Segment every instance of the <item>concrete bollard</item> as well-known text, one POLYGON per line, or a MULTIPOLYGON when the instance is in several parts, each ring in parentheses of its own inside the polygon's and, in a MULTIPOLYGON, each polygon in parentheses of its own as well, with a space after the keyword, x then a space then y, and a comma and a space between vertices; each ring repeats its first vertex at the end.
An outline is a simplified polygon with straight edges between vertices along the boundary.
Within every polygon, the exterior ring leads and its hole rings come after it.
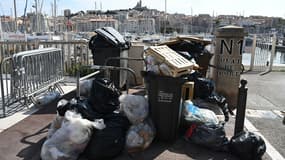
POLYGON ((237 101, 239 84, 240 78, 242 59, 242 51, 244 35, 244 30, 242 27, 232 26, 224 26, 226 27, 219 28, 216 33, 216 38, 215 43, 216 45, 213 60, 216 67, 211 71, 213 80, 215 81, 216 87, 216 92, 226 97, 230 108, 232 109, 237 107, 237 101))
POLYGON ((235 135, 240 132, 244 130, 244 126, 245 114, 246 108, 247 94, 248 88, 246 87, 247 81, 243 79, 241 81, 241 85, 239 89, 238 100, 238 106, 236 115, 235 126, 234 133, 235 135))

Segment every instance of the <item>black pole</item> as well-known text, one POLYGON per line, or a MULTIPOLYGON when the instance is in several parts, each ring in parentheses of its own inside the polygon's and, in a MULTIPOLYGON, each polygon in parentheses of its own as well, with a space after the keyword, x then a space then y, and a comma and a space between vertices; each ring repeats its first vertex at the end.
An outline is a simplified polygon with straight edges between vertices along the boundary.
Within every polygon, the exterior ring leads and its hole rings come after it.
POLYGON ((245 114, 246 108, 247 94, 248 88, 246 87, 247 81, 243 79, 242 78, 241 83, 240 81, 241 85, 239 88, 238 98, 237 107, 237 112, 236 116, 235 125, 234 134, 236 135, 238 133, 243 131, 244 129, 244 127, 245 114))

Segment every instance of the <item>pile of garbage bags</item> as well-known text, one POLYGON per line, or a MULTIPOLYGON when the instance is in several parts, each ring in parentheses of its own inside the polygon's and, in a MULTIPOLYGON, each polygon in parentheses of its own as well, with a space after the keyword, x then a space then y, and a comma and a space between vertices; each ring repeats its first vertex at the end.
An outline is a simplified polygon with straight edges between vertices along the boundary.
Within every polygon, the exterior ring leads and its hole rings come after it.
POLYGON ((103 120, 94 120, 93 122, 82 118, 81 115, 73 111, 66 111, 64 117, 60 116, 55 119, 52 124, 50 129, 48 133, 47 139, 42 146, 41 155, 42 160, 50 160, 65 159, 76 160, 79 154, 83 152, 89 141, 92 134, 92 130, 95 129, 101 130, 105 128, 103 120))
POLYGON ((194 73, 187 75, 184 76, 190 81, 194 82, 194 91, 193 102, 196 106, 201 107, 206 107, 211 108, 211 106, 218 106, 221 110, 224 116, 224 119, 226 123, 229 119, 229 115, 234 113, 229 110, 228 105, 226 98, 222 95, 217 94, 214 90, 215 86, 215 85, 214 81, 206 78, 200 76, 202 75, 197 72, 194 72, 194 73))
POLYGON ((187 123, 188 128, 186 132, 185 133, 185 138, 186 140, 205 147, 212 149, 216 151, 228 151, 228 144, 229 142, 227 138, 226 139, 226 134, 224 128, 224 123, 220 123, 215 113, 212 111, 208 109, 200 108, 194 105, 192 101, 188 100, 187 99, 184 103, 184 119, 187 123))
MULTIPOLYGON (((215 82, 206 78, 206 74, 212 54, 204 48, 209 43, 199 40, 190 38, 190 39, 177 38, 176 40, 164 43, 160 45, 166 45, 180 55, 197 66, 195 69, 195 67, 191 68, 191 72, 185 72, 182 70, 178 71, 184 74, 177 75, 173 70, 173 66, 169 65, 168 60, 171 61, 171 58, 167 59, 167 54, 154 52, 157 50, 161 51, 165 48, 150 48, 146 54, 145 59, 147 72, 150 72, 160 76, 176 77, 186 81, 194 82, 193 99, 186 99, 183 101, 182 124, 182 130, 185 129, 184 137, 187 142, 193 143, 210 149, 216 151, 229 152, 243 159, 260 159, 266 150, 265 144, 261 137, 251 132, 243 132, 236 135, 229 139, 227 138, 224 125, 229 121, 231 111, 228 107, 227 99, 222 95, 217 94, 214 90, 215 88, 215 82), (217 118, 216 113, 212 112, 213 108, 218 109, 224 116, 223 120, 217 118)), ((165 84, 166 87, 169 84, 165 84)), ((131 135, 134 137, 137 135, 131 135)))
MULTIPOLYGON (((57 115, 51 125, 48 132, 47 138, 42 147, 41 156, 43 160, 76 159, 83 157, 89 159, 111 159, 117 156, 125 150, 130 153, 144 150, 150 146, 157 134, 159 135, 161 127, 157 124, 167 124, 165 123, 157 123, 155 118, 151 119, 150 111, 148 99, 144 96, 126 94, 122 94, 120 90, 116 88, 114 84, 110 79, 104 78, 94 78, 80 82, 80 93, 81 97, 77 97, 70 100, 59 100, 57 107, 57 115)), ((236 155, 242 159, 260 159, 266 150, 265 143, 261 137, 251 132, 242 132, 234 136, 230 139, 227 138, 224 126, 229 119, 229 115, 231 112, 228 107, 227 100, 223 95, 219 95, 214 91, 215 85, 212 80, 205 78, 209 62, 212 56, 205 48, 208 42, 195 39, 184 39, 178 38, 177 41, 161 44, 166 46, 157 46, 149 48, 145 57, 146 67, 146 71, 156 75, 171 77, 180 82, 175 87, 182 88, 181 84, 189 81, 194 83, 194 90, 193 98, 185 99, 182 102, 180 97, 177 98, 175 94, 182 91, 172 92, 168 90, 164 92, 160 91, 158 96, 150 97, 163 103, 180 104, 172 107, 179 108, 179 115, 175 114, 169 122, 174 119, 173 117, 179 117, 179 124, 181 118, 184 131, 184 139, 188 142, 192 143, 217 151, 229 152, 236 155), (218 119, 216 114, 210 109, 217 106, 224 116, 223 120, 218 119), (163 53, 165 50, 173 55, 173 57, 163 53), (175 103, 176 99, 180 102, 175 103)), ((147 90, 151 89, 147 83, 147 90)), ((168 84, 166 84, 161 87, 168 87, 168 84)), ((163 107, 161 106, 151 106, 154 107, 163 107)), ((176 129, 181 126, 177 125, 176 129)))
POLYGON ((133 95, 121 95, 119 98, 121 104, 121 108, 132 124, 127 133, 126 146, 128 152, 133 152, 143 150, 149 147, 155 136, 155 128, 153 124, 151 119, 148 117, 149 113, 149 109, 148 102, 145 97, 141 96, 133 95))
POLYGON ((266 146, 264 140, 259 136, 254 133, 250 132, 241 132, 235 135, 229 140, 226 135, 225 129, 224 128, 225 122, 218 120, 214 112, 208 109, 200 108, 194 105, 192 101, 188 100, 184 102, 184 120, 187 122, 186 125, 188 127, 184 135, 185 140, 192 143, 208 148, 215 151, 229 152, 233 154, 242 159, 248 160, 252 160, 254 159, 258 160, 262 157, 266 150, 266 146))
POLYGON ((57 115, 51 125, 48 132, 47 138, 42 146, 41 153, 41 159, 46 160, 73 159, 78 159, 78 157, 84 157, 88 159, 110 159, 116 157, 125 149, 129 152, 141 151, 147 148, 152 142, 155 136, 155 129, 151 119, 149 117, 148 101, 144 96, 123 94, 114 86, 113 82, 105 78, 94 78, 96 79, 86 81, 80 85, 87 85, 81 92, 87 97, 80 97, 74 98, 69 101, 64 99, 60 100, 57 105, 57 115))

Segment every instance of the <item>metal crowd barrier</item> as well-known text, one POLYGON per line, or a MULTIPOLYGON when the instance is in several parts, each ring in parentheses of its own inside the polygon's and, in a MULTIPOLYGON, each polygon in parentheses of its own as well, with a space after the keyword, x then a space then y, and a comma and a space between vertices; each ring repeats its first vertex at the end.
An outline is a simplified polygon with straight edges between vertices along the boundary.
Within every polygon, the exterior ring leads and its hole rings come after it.
POLYGON ((32 41, 28 42, 16 41, 11 42, 7 41, 3 42, 0 42, 0 61, 5 58, 8 57, 12 56, 13 54, 18 53, 24 51, 36 49, 41 48, 51 48, 49 47, 57 48, 61 49, 64 56, 65 67, 65 71, 68 72, 71 67, 74 66, 75 63, 80 62, 80 64, 85 65, 89 65, 93 64, 92 54, 88 47, 88 41, 80 41, 76 40, 66 41, 60 40, 62 41, 32 41))
POLYGON ((63 80, 64 76, 64 56, 60 49, 52 48, 45 48, 34 50, 21 52, 15 54, 11 57, 3 59, 0 66, 1 67, 0 74, 1 87, 2 105, 0 112, 1 117, 11 114, 27 105, 30 101, 35 102, 33 97, 47 90, 52 89, 57 89, 61 92, 63 92, 58 83, 63 80))

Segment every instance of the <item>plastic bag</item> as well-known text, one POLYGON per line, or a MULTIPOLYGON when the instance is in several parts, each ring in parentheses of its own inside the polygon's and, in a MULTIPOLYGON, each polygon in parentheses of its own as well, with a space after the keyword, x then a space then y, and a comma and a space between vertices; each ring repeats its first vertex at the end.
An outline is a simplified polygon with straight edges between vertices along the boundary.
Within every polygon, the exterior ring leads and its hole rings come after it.
MULTIPOLYGON (((209 99, 205 100, 203 99, 197 98, 193 100, 192 99, 193 104, 198 107, 203 108, 208 108, 215 112, 215 113, 219 115, 223 114, 224 116, 224 120, 226 123, 229 119, 229 113, 228 104, 226 103, 219 103, 214 100, 212 101, 211 99, 209 102, 209 99)), ((213 97, 212 95, 211 97, 213 97)))
POLYGON ((69 108, 69 101, 68 101, 65 99, 60 99, 62 100, 58 101, 57 106, 57 115, 51 124, 51 125, 48 131, 47 138, 51 138, 52 135, 60 128, 62 123, 64 119, 64 116, 66 112, 69 108))
POLYGON ((266 146, 264 140, 259 136, 251 132, 241 132, 231 138, 230 145, 230 151, 234 154, 242 159, 247 160, 261 160, 262 157, 266 150, 266 146))
POLYGON ((92 87, 93 79, 89 79, 81 81, 80 82, 80 95, 83 96, 88 97, 91 92, 92 87))
POLYGON ((152 142, 155 136, 155 129, 151 119, 147 119, 147 120, 143 122, 136 125, 132 125, 128 131, 127 133, 126 140, 126 147, 129 153, 130 152, 131 152, 143 150, 147 148, 152 142))
POLYGON ((48 104, 54 100, 55 100, 60 97, 60 93, 57 91, 51 91, 53 92, 49 92, 45 93, 37 98, 36 101, 36 105, 40 105, 40 106, 48 104))
POLYGON ((103 116, 104 120, 106 124, 106 128, 103 128, 105 129, 94 132, 93 133, 91 139, 86 148, 83 155, 87 157, 84 157, 91 160, 96 159, 100 160, 103 159, 111 159, 116 156, 120 154, 123 150, 125 146, 126 133, 130 125, 130 124, 128 120, 125 116, 120 113, 112 113, 103 116))
POLYGON ((92 106, 89 102, 88 99, 81 97, 79 98, 75 98, 77 99, 73 98, 70 102, 70 107, 68 107, 72 110, 75 110, 76 112, 81 114, 82 117, 91 121, 93 121, 93 120, 102 118, 102 114, 98 113, 93 110, 92 106))
POLYGON ((219 122, 217 118, 217 117, 213 111, 206 109, 199 108, 194 105, 193 105, 192 101, 188 100, 187 99, 184 103, 184 113, 185 119, 187 122, 191 122, 201 124, 207 124, 205 123, 212 124, 218 124, 219 122))
POLYGON ((149 56, 146 56, 145 60, 147 65, 157 65, 158 63, 156 59, 151 55, 147 55, 149 56))
POLYGON ((213 81, 209 79, 203 78, 198 78, 199 75, 195 74, 193 74, 188 76, 188 79, 194 81, 194 99, 200 98, 210 103, 216 104, 221 108, 225 118, 226 123, 229 119, 229 115, 230 111, 228 107, 228 104, 225 97, 214 92, 214 89, 215 85, 213 81))
POLYGON ((162 75, 167 76, 172 76, 172 73, 170 68, 164 63, 163 63, 159 65, 159 69, 162 74, 162 75))
POLYGON ((141 122, 148 116, 149 110, 148 102, 145 97, 137 95, 128 95, 124 94, 119 97, 120 104, 120 108, 122 109, 124 113, 132 124, 137 124, 141 122))
POLYGON ((119 102, 120 91, 117 89, 112 81, 106 78, 96 78, 93 80, 92 89, 90 95, 88 99, 88 100, 90 103, 95 112, 101 113, 104 114, 112 113, 114 110, 118 109, 120 103, 119 102))
POLYGON ((80 114, 82 117, 83 118, 87 119, 91 121, 95 121, 93 120, 102 118, 102 114, 100 114, 94 111, 91 106, 88 100, 88 99, 81 97, 79 98, 74 98, 69 101, 63 99, 59 101, 57 107, 57 111, 59 115, 64 116, 65 112, 68 110, 73 110, 80 114))
POLYGON ((147 71, 153 72, 157 75, 160 75, 160 70, 158 65, 150 65, 147 67, 147 71))
POLYGON ((48 139, 51 138, 54 133, 60 128, 61 128, 62 123, 64 119, 64 117, 59 115, 56 116, 56 117, 51 124, 51 125, 48 131, 47 137, 48 139))
POLYGON ((58 101, 57 106, 57 111, 58 115, 63 116, 64 116, 67 110, 70 110, 70 105, 69 101, 65 99, 60 99, 62 100, 58 101))
POLYGON ((209 97, 212 93, 214 89, 214 82, 212 80, 204 78, 198 78, 194 80, 194 98, 198 98, 205 99, 209 97))
POLYGON ((221 95, 216 94, 218 93, 213 92, 207 99, 208 102, 217 104, 220 108, 221 108, 225 118, 225 122, 229 121, 229 115, 230 111, 228 107, 228 104, 225 97, 221 95))
POLYGON ((148 55, 148 57, 147 55, 145 59, 146 65, 146 70, 152 72, 153 72, 158 75, 160 75, 159 63, 158 62, 152 55, 148 55))
POLYGON ((44 160, 63 160, 61 159, 75 160, 78 158, 79 154, 83 152, 89 141, 92 133, 92 127, 99 129, 103 129, 105 126, 102 119, 96 122, 92 122, 86 119, 82 119, 80 115, 72 111, 67 111, 61 124, 61 127, 54 132, 44 143, 41 150, 41 159, 44 160))
POLYGON ((199 125, 193 124, 194 126, 195 127, 191 126, 186 133, 187 133, 185 138, 191 142, 211 149, 217 151, 228 151, 228 146, 229 142, 226 136, 224 128, 224 124, 209 124, 199 125), (192 133, 190 134, 189 135, 190 129, 192 133))

